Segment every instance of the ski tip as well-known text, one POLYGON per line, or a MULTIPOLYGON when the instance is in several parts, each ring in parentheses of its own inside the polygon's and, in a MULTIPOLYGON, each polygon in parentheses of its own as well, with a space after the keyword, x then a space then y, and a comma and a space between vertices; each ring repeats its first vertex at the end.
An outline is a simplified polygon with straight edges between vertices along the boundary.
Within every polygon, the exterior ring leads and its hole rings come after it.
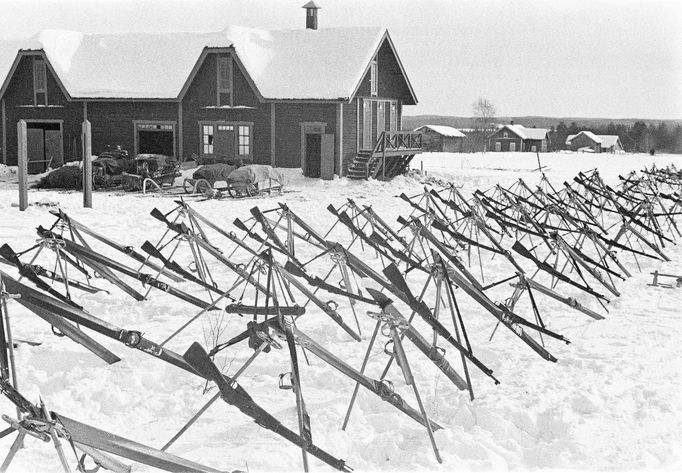
POLYGON ((158 220, 165 221, 166 219, 165 215, 157 208, 156 207, 151 210, 150 215, 158 220))

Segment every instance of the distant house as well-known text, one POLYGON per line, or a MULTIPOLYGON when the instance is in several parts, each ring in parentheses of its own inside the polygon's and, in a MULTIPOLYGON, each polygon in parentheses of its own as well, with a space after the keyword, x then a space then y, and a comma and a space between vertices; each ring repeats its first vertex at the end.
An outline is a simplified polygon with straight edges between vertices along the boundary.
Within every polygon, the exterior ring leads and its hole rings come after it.
POLYGON ((566 144, 570 150, 576 151, 581 150, 589 150, 596 153, 607 152, 614 153, 623 151, 623 147, 618 135, 596 135, 589 131, 582 131, 575 135, 569 135, 566 140, 566 144))
POLYGON ((502 126, 494 133, 489 137, 490 149, 492 151, 519 152, 523 151, 528 152, 547 152, 549 144, 549 129, 541 128, 527 128, 521 125, 512 124, 502 126))
POLYGON ((423 137, 423 150, 429 152, 463 152, 463 141, 466 135, 453 127, 437 125, 425 125, 413 130, 416 132, 421 132, 423 137))
MULTIPOLYGON (((4 164, 17 164, 17 122, 27 122, 29 170, 42 173, 49 162, 55 165, 81 157, 81 123, 87 119, 92 126, 92 152, 96 154, 119 145, 134 154, 155 153, 183 158, 192 156, 216 160, 239 159, 246 163, 267 164, 279 167, 301 168, 306 176, 330 179, 335 175, 350 175, 362 153, 371 153, 386 136, 386 142, 399 144, 383 162, 394 170, 404 169, 403 148, 419 148, 418 140, 409 141, 413 134, 400 132, 404 105, 416 105, 417 99, 388 32, 381 28, 317 28, 317 6, 312 2, 306 5, 306 29, 264 30, 232 26, 215 33, 163 33, 87 34, 65 31, 46 31, 12 48, 0 48, 0 145, 4 164), (388 163, 391 158, 403 167, 388 163)), ((368 165, 361 162, 359 176, 365 176, 368 165)), ((420 149, 409 150, 408 157, 420 149)))

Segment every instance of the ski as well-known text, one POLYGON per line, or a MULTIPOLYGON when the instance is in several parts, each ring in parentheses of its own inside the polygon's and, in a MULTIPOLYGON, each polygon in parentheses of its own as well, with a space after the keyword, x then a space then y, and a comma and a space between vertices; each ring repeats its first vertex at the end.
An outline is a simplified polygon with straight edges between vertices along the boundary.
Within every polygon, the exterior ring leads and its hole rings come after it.
POLYGON ((275 433, 336 469, 340 471, 348 472, 352 471, 343 460, 335 458, 305 438, 287 428, 278 420, 255 402, 241 386, 220 372, 201 345, 195 341, 183 356, 187 363, 198 373, 203 377, 216 383, 224 401, 240 410, 244 414, 253 419, 256 424, 275 433))

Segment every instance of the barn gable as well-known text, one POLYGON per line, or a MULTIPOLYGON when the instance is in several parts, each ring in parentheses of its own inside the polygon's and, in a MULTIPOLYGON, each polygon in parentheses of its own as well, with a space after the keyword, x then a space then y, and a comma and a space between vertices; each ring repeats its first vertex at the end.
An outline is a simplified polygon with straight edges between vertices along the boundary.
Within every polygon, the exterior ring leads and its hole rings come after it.
POLYGON ((0 99, 10 95, 12 102, 18 105, 34 105, 57 106, 64 105, 71 97, 49 59, 43 50, 20 50, 16 55, 0 89, 0 99), (36 103, 36 98, 34 92, 34 76, 37 64, 41 62, 44 64, 46 87, 46 103, 42 102, 36 103))
POLYGON ((262 96, 233 48, 213 48, 205 47, 179 94, 179 99, 183 100, 199 102, 201 106, 222 108, 254 106, 264 100, 262 96), (229 94, 221 100, 219 86, 219 70, 218 63, 223 60, 229 76, 229 94))
POLYGON ((375 96, 384 97, 401 98, 403 105, 416 105, 418 101, 408 77, 398 55, 388 32, 386 30, 376 49, 365 66, 355 89, 351 95, 351 100, 356 96, 368 96, 373 95, 371 89, 371 71, 372 63, 376 60, 378 75, 378 89, 375 96))

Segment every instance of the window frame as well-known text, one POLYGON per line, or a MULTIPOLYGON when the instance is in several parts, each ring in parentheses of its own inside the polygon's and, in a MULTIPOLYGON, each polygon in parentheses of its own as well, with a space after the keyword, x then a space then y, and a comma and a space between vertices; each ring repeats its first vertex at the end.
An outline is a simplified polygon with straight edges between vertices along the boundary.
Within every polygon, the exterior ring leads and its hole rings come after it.
POLYGON ((376 58, 371 61, 370 67, 370 94, 373 98, 378 96, 378 62, 376 58))
POLYGON ((216 58, 216 102, 217 106, 233 106, 233 60, 231 55, 226 56, 224 55, 218 55, 216 58), (229 96, 228 103, 221 103, 221 94, 226 94, 229 96), (227 78, 224 78, 221 73, 223 70, 223 66, 226 68, 227 78), (224 87, 226 79, 228 86, 224 87))
POLYGON ((47 76, 47 64, 43 57, 34 57, 33 62, 33 99, 34 106, 48 106, 47 76), (43 103, 38 103, 38 94, 43 94, 45 99, 43 103), (38 83, 38 78, 39 72, 42 77, 43 86, 39 88, 38 83))

